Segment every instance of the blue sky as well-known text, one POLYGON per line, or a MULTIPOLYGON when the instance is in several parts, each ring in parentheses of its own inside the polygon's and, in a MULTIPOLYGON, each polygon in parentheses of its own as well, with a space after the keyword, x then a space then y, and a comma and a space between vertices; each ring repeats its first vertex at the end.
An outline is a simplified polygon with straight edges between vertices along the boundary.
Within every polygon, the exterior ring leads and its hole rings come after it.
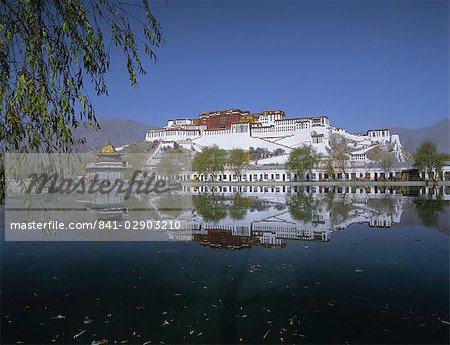
POLYGON ((140 78, 138 88, 134 90, 130 85, 124 62, 119 51, 113 52, 111 70, 107 78, 110 96, 94 100, 98 116, 126 118, 153 125, 163 125, 168 118, 195 117, 202 111, 240 107, 255 112, 267 109, 283 109, 289 117, 328 114, 333 125, 344 127, 351 131, 361 131, 369 128, 402 126, 412 128, 425 126, 449 116, 449 1, 327 1, 191 1, 151 2, 154 14, 161 23, 166 45, 157 50, 158 63, 146 63, 150 74, 140 78))

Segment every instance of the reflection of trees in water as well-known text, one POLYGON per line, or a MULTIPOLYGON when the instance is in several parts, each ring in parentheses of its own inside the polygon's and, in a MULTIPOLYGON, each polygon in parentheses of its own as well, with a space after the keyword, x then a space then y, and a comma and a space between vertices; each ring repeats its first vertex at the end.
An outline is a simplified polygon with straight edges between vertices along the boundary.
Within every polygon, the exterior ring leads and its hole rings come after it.
POLYGON ((141 220, 152 219, 159 220, 160 218, 158 210, 153 205, 149 204, 148 198, 141 196, 136 196, 122 202, 121 207, 128 209, 129 219, 136 220, 141 220))
POLYGON ((340 194, 336 195, 335 193, 326 193, 325 198, 326 206, 330 213, 330 220, 331 224, 339 224, 348 220, 350 218, 349 213, 356 208, 350 203, 346 202, 345 195, 340 194))
POLYGON ((160 212, 174 218, 178 217, 191 208, 191 196, 187 195, 181 195, 177 193, 168 193, 159 195, 155 201, 155 205, 160 212))
POLYGON ((395 199, 388 196, 384 197, 386 198, 374 199, 368 199, 367 201, 367 205, 375 209, 380 213, 386 213, 391 214, 395 213, 395 199))
MULTIPOLYGON (((238 194, 227 196, 220 194, 201 194, 193 196, 193 206, 205 221, 219 222, 228 216, 234 220, 244 219, 248 212, 263 212, 270 207, 282 211, 287 208, 292 218, 300 221, 314 223, 321 214, 328 213, 331 226, 345 223, 355 217, 355 212, 359 213, 358 209, 365 210, 365 206, 361 208, 361 203, 366 205, 373 214, 396 214, 396 196, 388 196, 381 198, 372 198, 356 199, 356 203, 352 203, 352 199, 349 199, 349 195, 331 192, 318 196, 301 191, 299 193, 286 195, 285 203, 272 203, 260 199, 248 197, 238 194)), ((423 225, 436 228, 439 215, 449 203, 440 196, 433 199, 431 196, 427 198, 419 198, 414 201, 419 219, 423 225)))
POLYGON ((314 199, 311 194, 306 194, 301 192, 296 194, 286 196, 286 203, 288 207, 289 211, 291 215, 294 219, 299 220, 306 222, 311 222, 314 218, 314 216, 320 205, 318 200, 314 199))
MULTIPOLYGON (((267 204, 263 201, 258 199, 252 199, 252 204, 250 208, 251 213, 252 212, 257 211, 263 211, 267 209, 268 208, 267 204)), ((278 207, 279 206, 284 208, 285 206, 281 204, 280 204, 276 206, 278 207)))
POLYGON ((186 211, 190 211, 192 206, 191 197, 187 195, 181 195, 175 192, 171 193, 166 193, 158 195, 136 195, 127 200, 123 200, 121 204, 117 206, 126 209, 128 209, 129 219, 136 220, 149 220, 147 219, 160 220, 168 217, 171 218, 176 218, 180 216, 186 211))
POLYGON ((220 220, 225 218, 227 214, 226 207, 226 199, 223 195, 213 194, 203 194, 199 195, 193 195, 193 204, 198 213, 202 216, 205 221, 210 221, 217 222, 220 220))
POLYGON ((203 218, 206 221, 210 221, 217 222, 225 218, 227 215, 234 220, 240 220, 244 218, 249 210, 252 211, 256 210, 261 211, 267 209, 267 205, 260 200, 256 200, 249 197, 244 197, 240 194, 235 194, 234 196, 230 197, 218 194, 208 194, 204 194, 194 195, 192 198, 194 207, 203 218))
POLYGON ((444 211, 445 206, 450 204, 443 199, 442 195, 438 195, 434 199, 432 195, 428 195, 427 197, 419 197, 413 202, 415 203, 418 216, 423 225, 430 227, 436 227, 438 222, 438 215, 444 211))
POLYGON ((235 195, 232 200, 231 204, 229 206, 229 214, 232 219, 239 220, 243 219, 247 213, 248 209, 250 208, 252 204, 252 200, 251 199, 247 197, 243 197, 240 195, 235 195))
POLYGON ((286 205, 282 204, 276 204, 275 207, 276 210, 281 211, 285 209, 286 207, 286 205))

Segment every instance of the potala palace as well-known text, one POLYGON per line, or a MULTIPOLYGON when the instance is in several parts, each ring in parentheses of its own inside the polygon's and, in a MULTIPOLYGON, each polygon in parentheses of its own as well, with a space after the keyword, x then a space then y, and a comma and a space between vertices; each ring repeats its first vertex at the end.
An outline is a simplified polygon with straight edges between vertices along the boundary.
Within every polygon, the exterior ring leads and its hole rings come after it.
POLYGON ((380 145, 388 144, 391 151, 400 163, 404 161, 400 139, 397 134, 391 134, 389 129, 371 129, 364 133, 351 134, 342 128, 331 125, 328 116, 300 117, 287 118, 283 110, 269 110, 254 114, 240 109, 230 109, 202 113, 195 119, 171 119, 164 128, 153 129, 148 132, 145 139, 149 141, 159 140, 163 143, 175 143, 187 149, 201 151, 203 147, 217 145, 221 148, 226 149, 240 148, 246 150, 253 148, 261 148, 273 152, 282 150, 283 154, 261 160, 258 164, 280 164, 285 163, 291 150, 302 145, 309 145, 325 157, 330 144, 330 138, 334 135, 340 135, 346 139, 352 149, 349 155, 350 161, 363 163, 368 161, 367 152, 380 145))

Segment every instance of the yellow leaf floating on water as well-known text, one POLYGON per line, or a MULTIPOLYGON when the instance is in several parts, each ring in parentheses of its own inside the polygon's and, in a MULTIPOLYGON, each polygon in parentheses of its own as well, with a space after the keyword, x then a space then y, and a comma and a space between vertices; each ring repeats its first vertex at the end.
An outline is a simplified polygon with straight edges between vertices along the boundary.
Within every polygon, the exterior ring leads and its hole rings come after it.
POLYGON ((93 345, 103 345, 108 343, 110 341, 107 339, 101 339, 97 341, 94 341, 90 344, 93 345))
POLYGON ((303 337, 301 338, 306 338, 306 336, 302 334, 298 333, 293 333, 294 336, 303 337))
POLYGON ((82 320, 84 324, 89 324, 93 322, 94 322, 94 320, 89 318, 89 316, 86 316, 86 318, 82 320))
POLYGON ((87 331, 85 330, 83 330, 79 333, 74 335, 73 337, 74 339, 78 337, 87 331))

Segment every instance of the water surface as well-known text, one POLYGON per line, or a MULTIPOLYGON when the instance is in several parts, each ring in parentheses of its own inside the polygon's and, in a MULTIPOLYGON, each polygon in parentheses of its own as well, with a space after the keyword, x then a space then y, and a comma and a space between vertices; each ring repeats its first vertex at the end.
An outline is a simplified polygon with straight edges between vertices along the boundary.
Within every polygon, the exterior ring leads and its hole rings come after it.
POLYGON ((398 195, 380 196, 322 195, 301 194, 274 196, 252 196, 214 193, 194 196, 193 220, 200 226, 193 241, 139 242, 2 242, 1 281, 1 343, 103 343, 182 343, 445 343, 449 342, 449 289, 448 202, 398 195), (227 249, 226 240, 218 247, 207 231, 229 231, 247 244, 240 249, 227 249), (283 229, 298 226, 296 235, 283 229), (328 231, 330 236, 324 237, 317 235, 328 231))

